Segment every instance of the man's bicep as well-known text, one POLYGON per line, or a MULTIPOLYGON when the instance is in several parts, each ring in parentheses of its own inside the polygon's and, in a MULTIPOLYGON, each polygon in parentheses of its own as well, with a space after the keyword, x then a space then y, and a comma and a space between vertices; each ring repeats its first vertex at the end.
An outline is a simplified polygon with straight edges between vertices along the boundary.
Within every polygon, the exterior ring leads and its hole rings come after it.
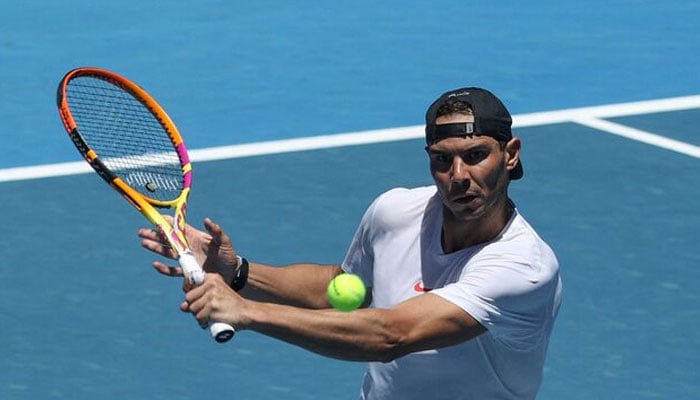
POLYGON ((413 352, 451 346, 471 339, 486 331, 485 327, 463 309, 451 302, 437 295, 426 293, 398 304, 392 311, 393 316, 392 320, 401 327, 403 332, 403 346, 402 353, 407 354, 413 352))

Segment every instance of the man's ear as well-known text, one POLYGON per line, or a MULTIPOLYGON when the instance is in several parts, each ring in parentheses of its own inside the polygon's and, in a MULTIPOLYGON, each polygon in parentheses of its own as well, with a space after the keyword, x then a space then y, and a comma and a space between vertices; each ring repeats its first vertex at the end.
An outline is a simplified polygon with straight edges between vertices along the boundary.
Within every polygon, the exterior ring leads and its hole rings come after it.
POLYGON ((507 154, 507 158, 506 167, 508 171, 511 171, 518 165, 519 161, 521 146, 521 142, 519 138, 513 137, 510 141, 506 143, 505 149, 504 149, 507 154))

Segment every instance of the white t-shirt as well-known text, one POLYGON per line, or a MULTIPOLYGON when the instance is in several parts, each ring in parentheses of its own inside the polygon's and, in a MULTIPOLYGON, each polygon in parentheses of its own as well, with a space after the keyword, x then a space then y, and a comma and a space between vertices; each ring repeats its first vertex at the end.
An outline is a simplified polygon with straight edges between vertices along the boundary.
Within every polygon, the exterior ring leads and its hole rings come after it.
POLYGON ((373 400, 448 399, 533 399, 541 383, 543 366, 551 332, 561 301, 561 284, 558 263, 553 252, 517 211, 503 230, 493 241, 446 254, 442 251, 441 240, 443 207, 435 186, 410 189, 393 189, 379 196, 367 210, 357 231, 342 266, 345 271, 358 274, 372 290, 372 307, 389 308, 427 290, 459 306, 487 328, 487 333, 455 346, 413 353, 387 363, 369 362, 360 398, 373 400))

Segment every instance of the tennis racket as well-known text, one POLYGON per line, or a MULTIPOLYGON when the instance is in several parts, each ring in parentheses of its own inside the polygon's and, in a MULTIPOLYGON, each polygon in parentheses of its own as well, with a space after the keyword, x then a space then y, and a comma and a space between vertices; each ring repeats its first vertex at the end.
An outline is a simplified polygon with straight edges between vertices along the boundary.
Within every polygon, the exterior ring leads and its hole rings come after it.
MULTIPOLYGON (((96 172, 154 225, 177 253, 186 281, 193 285, 202 284, 204 272, 190 250, 184 234, 187 202, 192 182, 192 168, 183 140, 176 126, 160 105, 144 90, 129 80, 115 73, 102 69, 85 67, 75 69, 67 73, 60 82, 57 91, 57 100, 60 117, 74 145, 96 172), (173 224, 169 223, 157 209, 169 209, 173 211, 173 224)), ((232 338, 235 332, 230 325, 214 321, 208 326, 215 341, 222 343, 232 338)))

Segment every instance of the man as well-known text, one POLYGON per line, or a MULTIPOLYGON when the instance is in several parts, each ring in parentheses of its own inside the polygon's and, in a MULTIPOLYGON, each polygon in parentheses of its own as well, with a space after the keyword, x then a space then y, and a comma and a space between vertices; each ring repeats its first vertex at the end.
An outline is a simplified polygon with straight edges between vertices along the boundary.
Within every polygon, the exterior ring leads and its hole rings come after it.
MULTIPOLYGON (((192 312, 203 325, 211 320, 226 322, 240 330, 249 329, 333 358, 369 361, 361 392, 361 399, 534 399, 539 387, 550 334, 560 305, 561 284, 556 256, 523 218, 508 197, 509 181, 523 177, 519 139, 511 135, 511 115, 496 96, 480 88, 465 88, 444 93, 430 107, 426 115, 426 148, 435 185, 412 189, 393 189, 379 196, 366 212, 341 266, 298 264, 278 268, 248 262, 237 255, 228 236, 212 220, 205 220, 206 232, 188 227, 188 240, 208 271, 204 285, 188 290, 181 310, 192 312), (330 309, 325 294, 328 281, 342 272, 357 273, 369 287, 368 307, 345 314, 330 309)), ((154 231, 143 229, 139 231, 143 247, 165 256, 173 256, 154 231)), ((181 275, 181 271, 156 261, 155 268, 167 275, 181 275)))

